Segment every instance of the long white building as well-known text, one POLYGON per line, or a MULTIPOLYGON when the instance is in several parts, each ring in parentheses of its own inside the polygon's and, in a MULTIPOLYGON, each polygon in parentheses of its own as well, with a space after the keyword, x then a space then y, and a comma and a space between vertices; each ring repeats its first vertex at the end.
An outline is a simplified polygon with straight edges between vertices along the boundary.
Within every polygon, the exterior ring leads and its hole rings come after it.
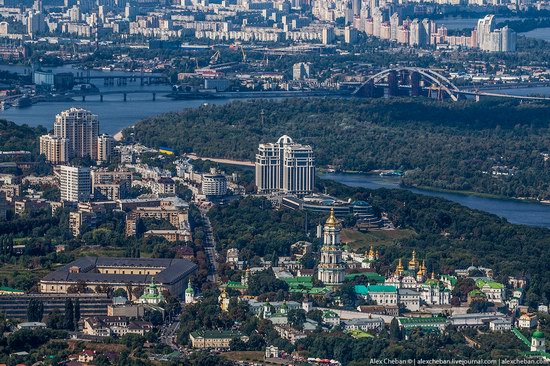
POLYGON ((258 193, 275 193, 280 192, 289 194, 304 195, 312 193, 315 181, 315 168, 313 152, 311 146, 294 143, 292 139, 288 136, 284 135, 275 143, 260 144, 258 152, 256 156, 256 184, 258 193))

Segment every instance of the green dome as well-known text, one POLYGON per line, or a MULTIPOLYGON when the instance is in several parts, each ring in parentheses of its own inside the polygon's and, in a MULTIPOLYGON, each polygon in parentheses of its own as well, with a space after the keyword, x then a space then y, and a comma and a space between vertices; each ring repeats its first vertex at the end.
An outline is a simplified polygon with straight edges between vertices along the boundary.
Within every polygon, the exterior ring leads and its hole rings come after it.
POLYGON ((544 333, 542 331, 538 330, 537 330, 533 333, 532 337, 538 339, 543 339, 544 337, 544 333))
POLYGON ((193 288, 192 287, 188 287, 185 291, 185 293, 189 294, 193 294, 194 292, 193 288))

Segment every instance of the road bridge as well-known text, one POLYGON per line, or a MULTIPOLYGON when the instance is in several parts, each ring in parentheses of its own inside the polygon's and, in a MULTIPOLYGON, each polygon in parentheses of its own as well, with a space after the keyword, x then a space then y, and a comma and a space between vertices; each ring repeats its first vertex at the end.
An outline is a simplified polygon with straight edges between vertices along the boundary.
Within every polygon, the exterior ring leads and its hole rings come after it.
MULTIPOLYGON (((538 96, 527 96, 502 93, 488 91, 491 86, 481 87, 473 89, 468 88, 472 86, 464 86, 460 88, 438 70, 415 67, 396 67, 381 71, 371 76, 356 89, 352 94, 359 97, 401 96, 402 95, 419 96, 424 95, 438 100, 449 99, 456 102, 464 99, 468 96, 473 96, 478 101, 483 97, 516 99, 528 101, 550 101, 550 97, 538 96), (382 88, 382 95, 379 94, 382 88)), ((510 88, 520 88, 522 83, 514 83, 510 88)), ((545 86, 550 85, 549 83, 538 83, 534 86, 545 86)), ((529 87, 535 84, 526 82, 525 86, 529 87)))

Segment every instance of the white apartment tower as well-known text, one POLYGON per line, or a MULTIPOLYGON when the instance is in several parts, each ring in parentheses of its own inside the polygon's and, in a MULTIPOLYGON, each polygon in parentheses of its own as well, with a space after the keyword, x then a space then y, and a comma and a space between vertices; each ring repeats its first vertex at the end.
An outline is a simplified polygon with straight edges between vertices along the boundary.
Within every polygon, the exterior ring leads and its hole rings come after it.
POLYGON ((344 282, 345 272, 345 265, 342 259, 342 252, 340 238, 341 225, 335 217, 334 210, 332 207, 329 217, 326 222, 324 228, 323 244, 321 248, 321 255, 319 264, 317 270, 317 275, 318 279, 328 286, 339 286, 344 282))
POLYGON ((89 201, 92 189, 91 186, 90 168, 84 167, 60 166, 59 176, 60 184, 61 200, 71 202, 89 201))
POLYGON ((70 157, 89 157, 93 159, 97 158, 98 139, 99 131, 99 121, 97 116, 86 110, 76 108, 72 108, 58 114, 54 123, 54 135, 63 138, 68 139, 69 143, 69 153, 70 157))
POLYGON ((110 135, 106 134, 100 134, 97 139, 97 162, 108 162, 112 154, 113 139, 110 135))
POLYGON ((294 143, 292 139, 288 136, 284 135, 275 143, 260 144, 258 152, 256 156, 256 185, 259 193, 274 193, 281 192, 289 194, 303 195, 310 194, 313 190, 315 181, 315 169, 313 153, 311 146, 294 143))

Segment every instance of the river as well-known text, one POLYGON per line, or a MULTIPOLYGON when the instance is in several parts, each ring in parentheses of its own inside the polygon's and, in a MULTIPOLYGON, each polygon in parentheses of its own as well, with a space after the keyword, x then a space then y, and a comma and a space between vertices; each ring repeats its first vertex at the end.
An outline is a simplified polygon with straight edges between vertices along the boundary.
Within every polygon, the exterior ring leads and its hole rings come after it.
MULTIPOLYGON (((214 104, 230 103, 232 99, 181 100, 177 101, 157 95, 157 101, 152 101, 150 95, 128 95, 128 102, 122 102, 120 95, 105 96, 104 103, 90 97, 87 102, 57 102, 39 103, 23 109, 11 108, 0 112, 0 117, 21 124, 25 123, 31 126, 43 125, 48 128, 52 128, 55 115, 64 110, 74 106, 88 109, 99 116, 101 132, 113 134, 124 128, 132 125, 141 119, 167 112, 178 111, 188 108, 195 108, 205 103, 214 104)), ((550 227, 550 205, 523 202, 511 200, 486 198, 456 193, 446 193, 415 189, 409 189, 413 192, 440 197, 457 202, 465 206, 495 214, 504 218, 513 223, 537 226, 550 227)), ((332 174, 323 176, 351 186, 358 186, 370 188, 400 188, 398 178, 363 175, 332 174)), ((550 95, 550 88, 543 88, 500 90, 506 92, 521 95, 536 93, 550 95)), ((0 69, 22 72, 22 69, 16 69, 12 66, 0 66, 0 69)), ((120 89, 118 87, 97 85, 102 90, 120 89)), ((146 88, 135 84, 122 87, 127 89, 146 88)), ((105 73, 100 71, 91 71, 91 75, 105 73)), ((122 72, 114 72, 109 75, 125 74, 122 72)), ((152 86, 156 91, 161 87, 152 86)), ((168 93, 170 87, 165 86, 168 93)), ((63 71, 69 71, 67 67, 63 71)))
POLYGON ((353 187, 363 187, 371 189, 385 188, 396 189, 405 189, 415 193, 442 198, 453 201, 470 208, 487 212, 507 219, 510 223, 544 227, 550 228, 550 205, 533 202, 527 202, 509 199, 489 198, 465 194, 449 192, 442 192, 412 188, 405 188, 400 186, 400 177, 381 177, 377 175, 363 174, 326 173, 320 177, 324 179, 329 179, 353 187))
MULTIPOLYGON (((69 102, 42 102, 23 109, 11 108, 4 110, 0 110, 0 118, 9 120, 19 124, 26 124, 30 126, 36 126, 41 125, 48 128, 52 128, 55 117, 58 113, 71 107, 85 108, 98 115, 100 122, 100 130, 105 133, 114 134, 124 128, 129 126, 142 119, 162 113, 180 111, 187 108, 197 108, 205 103, 212 104, 224 104, 232 101, 232 99, 211 99, 173 100, 163 95, 156 95, 156 101, 152 101, 152 96, 148 94, 129 94, 126 102, 122 102, 122 95, 106 95, 101 103, 98 96, 88 97, 86 102, 79 101, 69 102)), ((95 85, 103 91, 138 90, 166 90, 166 94, 170 93, 172 87, 165 85, 140 86, 139 81, 123 86, 105 86, 101 81, 95 85)), ((139 73, 132 73, 120 71, 102 71, 90 70, 90 76, 107 75, 111 76, 128 75, 139 75, 139 73)), ((29 67, 6 65, 0 65, 0 70, 6 70, 23 74, 32 72, 29 67)), ((51 69, 55 72, 83 72, 74 69, 70 66, 64 66, 51 69)))

